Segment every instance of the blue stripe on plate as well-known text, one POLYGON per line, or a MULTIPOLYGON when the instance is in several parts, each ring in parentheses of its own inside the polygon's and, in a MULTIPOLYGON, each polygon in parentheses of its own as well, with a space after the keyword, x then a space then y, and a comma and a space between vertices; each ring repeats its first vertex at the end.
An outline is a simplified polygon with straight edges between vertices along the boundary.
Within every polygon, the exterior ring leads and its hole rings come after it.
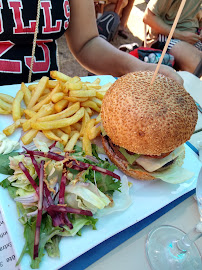
MULTIPOLYGON (((187 193, 178 198, 149 216, 119 233, 106 240, 80 256, 60 269, 61 270, 83 270, 85 269, 92 264, 111 251, 118 246, 127 240, 146 227, 160 217, 195 193, 195 188, 187 193)), ((188 142, 186 143, 195 153, 199 154, 198 150, 190 143, 188 142)))
POLYGON ((199 151, 188 141, 185 143, 198 155, 199 155, 199 151))

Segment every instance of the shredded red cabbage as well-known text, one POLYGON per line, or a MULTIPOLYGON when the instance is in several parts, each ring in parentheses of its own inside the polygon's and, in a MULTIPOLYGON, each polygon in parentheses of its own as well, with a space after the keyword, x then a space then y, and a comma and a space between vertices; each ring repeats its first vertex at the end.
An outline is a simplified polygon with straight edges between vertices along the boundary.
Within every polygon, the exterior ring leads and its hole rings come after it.
POLYGON ((81 171, 84 170, 88 169, 90 166, 92 169, 93 170, 98 171, 98 172, 112 176, 112 177, 117 179, 120 180, 120 176, 106 169, 90 164, 79 161, 72 160, 67 162, 66 161, 67 168, 68 166, 68 165, 73 169, 81 171))
POLYGON ((39 187, 39 196, 38 207, 38 211, 36 223, 35 237, 34 242, 34 248, 33 259, 36 259, 34 258, 38 257, 38 251, 40 236, 40 229, 42 217, 42 213, 43 197, 43 187, 44 169, 44 165, 45 161, 41 161, 40 166, 40 170, 39 187))

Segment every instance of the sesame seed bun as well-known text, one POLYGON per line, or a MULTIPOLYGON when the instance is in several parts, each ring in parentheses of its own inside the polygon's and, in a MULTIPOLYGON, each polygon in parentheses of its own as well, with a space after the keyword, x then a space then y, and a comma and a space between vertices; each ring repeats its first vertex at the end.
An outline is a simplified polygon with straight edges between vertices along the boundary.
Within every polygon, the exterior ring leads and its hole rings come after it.
POLYGON ((196 106, 194 100, 184 88, 184 87, 173 80, 161 74, 158 74, 153 84, 150 84, 154 72, 145 71, 143 72, 136 72, 125 75, 118 79, 110 88, 107 92, 102 102, 101 112, 102 124, 106 133, 113 143, 130 151, 138 154, 149 155, 158 155, 170 152, 188 140, 194 131, 198 115, 196 106))

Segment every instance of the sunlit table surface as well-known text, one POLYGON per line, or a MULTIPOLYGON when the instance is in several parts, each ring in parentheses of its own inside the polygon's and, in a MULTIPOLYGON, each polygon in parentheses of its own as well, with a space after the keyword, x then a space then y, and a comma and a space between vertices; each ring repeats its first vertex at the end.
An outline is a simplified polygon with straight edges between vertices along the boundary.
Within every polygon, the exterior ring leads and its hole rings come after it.
MULTIPOLYGON (((195 195, 192 195, 172 209, 126 241, 108 253, 100 259, 85 269, 88 270, 125 270, 123 269, 132 270, 150 270, 150 268, 146 258, 145 245, 147 238, 148 233, 155 227, 162 225, 171 225, 177 227, 186 232, 189 232, 199 221, 199 215, 195 195)), ((188 91, 194 98, 198 102, 202 103, 202 81, 199 81, 198 78, 194 78, 192 74, 185 72, 180 72, 180 75, 184 78, 186 83, 185 88, 189 89, 188 91)), ((199 131, 191 136, 189 142, 197 149, 199 149, 199 142, 202 142, 202 131, 199 131)), ((198 113, 198 123, 197 121, 196 131, 201 130, 202 128, 202 113, 198 113)), ((196 241, 196 243, 202 255, 202 237, 196 241)))

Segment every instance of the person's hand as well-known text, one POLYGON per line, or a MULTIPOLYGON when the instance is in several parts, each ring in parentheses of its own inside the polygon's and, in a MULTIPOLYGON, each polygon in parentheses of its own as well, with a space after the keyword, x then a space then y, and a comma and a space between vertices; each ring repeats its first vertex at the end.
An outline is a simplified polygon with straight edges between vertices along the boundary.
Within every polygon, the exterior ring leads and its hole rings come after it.
POLYGON ((184 82, 181 76, 172 68, 168 66, 162 65, 161 66, 159 70, 159 73, 161 73, 168 77, 169 77, 176 81, 180 84, 183 85, 183 81, 184 82))
POLYGON ((195 33, 194 33, 187 31, 180 31, 178 30, 175 35, 175 39, 176 38, 191 44, 193 45, 199 41, 201 40, 201 36, 195 33))
MULTIPOLYGON (((182 85, 183 85, 184 82, 181 76, 172 68, 166 65, 160 65, 159 72, 160 73, 168 77, 169 77, 177 82, 182 85)), ((149 70, 154 72, 156 68, 157 65, 152 64, 148 64, 149 70)))

